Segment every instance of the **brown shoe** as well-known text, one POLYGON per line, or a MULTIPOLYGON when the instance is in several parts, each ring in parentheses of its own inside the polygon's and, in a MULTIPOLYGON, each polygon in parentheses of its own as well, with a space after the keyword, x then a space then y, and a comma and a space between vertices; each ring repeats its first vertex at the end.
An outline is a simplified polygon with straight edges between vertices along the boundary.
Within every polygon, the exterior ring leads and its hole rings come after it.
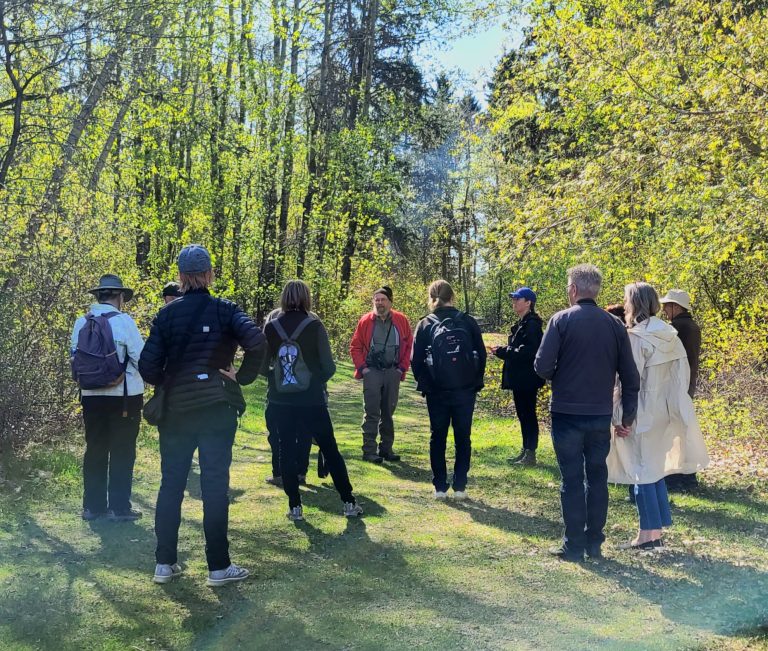
POLYGON ((516 465, 529 466, 533 466, 537 465, 536 454, 536 450, 525 450, 523 455, 521 459, 516 462, 516 465))

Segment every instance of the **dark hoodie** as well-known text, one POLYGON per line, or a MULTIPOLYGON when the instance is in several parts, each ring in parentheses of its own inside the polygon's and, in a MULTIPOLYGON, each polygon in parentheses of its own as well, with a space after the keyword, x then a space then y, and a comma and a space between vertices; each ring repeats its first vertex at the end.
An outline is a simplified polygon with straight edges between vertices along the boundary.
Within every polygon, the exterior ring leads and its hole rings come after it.
POLYGON ((543 322, 539 315, 533 311, 529 312, 512 327, 507 346, 501 346, 496 350, 495 355, 504 361, 501 388, 506 390, 533 391, 543 386, 545 381, 537 375, 534 369, 534 361, 543 336, 543 322))

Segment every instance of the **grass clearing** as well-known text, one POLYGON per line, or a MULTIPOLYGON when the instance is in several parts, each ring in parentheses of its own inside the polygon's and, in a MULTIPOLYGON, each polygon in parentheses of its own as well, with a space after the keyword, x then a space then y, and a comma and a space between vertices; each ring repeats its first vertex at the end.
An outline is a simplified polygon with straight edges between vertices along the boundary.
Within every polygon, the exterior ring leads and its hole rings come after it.
POLYGON ((543 436, 539 467, 515 470, 505 462, 520 435, 515 420, 478 415, 475 426, 468 503, 431 500, 426 407, 410 381, 403 388, 396 418, 396 447, 404 462, 377 467, 360 461, 361 390, 344 364, 331 388, 334 423, 356 493, 367 514, 360 520, 344 520, 339 499, 329 482, 311 474, 304 496, 306 522, 293 524, 286 520, 287 500, 282 491, 263 483, 270 470, 262 410, 263 384, 248 390, 249 408, 235 443, 230 534, 233 559, 252 570, 251 580, 215 590, 206 587, 198 470, 192 466, 178 548, 186 574, 167 586, 155 586, 150 579, 154 563, 153 508, 160 476, 155 430, 148 429, 141 434, 134 489, 135 502, 146 514, 136 524, 80 521, 79 438, 54 450, 38 448, 13 465, 0 495, 0 649, 48 649, 350 649, 765 649, 768 618, 768 498, 765 485, 750 488, 706 482, 699 496, 674 496, 670 551, 638 556, 612 547, 630 537, 636 525, 636 511, 624 501, 625 488, 612 487, 605 561, 576 565, 559 563, 545 551, 561 535, 557 470, 549 441, 543 436))

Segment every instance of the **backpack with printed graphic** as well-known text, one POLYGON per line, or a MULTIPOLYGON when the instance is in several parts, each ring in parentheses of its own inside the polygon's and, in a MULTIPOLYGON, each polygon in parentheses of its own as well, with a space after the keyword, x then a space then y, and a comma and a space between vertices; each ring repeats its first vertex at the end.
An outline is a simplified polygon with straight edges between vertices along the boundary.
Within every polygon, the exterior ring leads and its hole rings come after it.
POLYGON ((431 332, 431 343, 428 353, 427 364, 435 384, 439 389, 450 390, 468 388, 474 386, 477 370, 476 353, 473 349, 472 337, 468 329, 464 324, 464 314, 460 312, 458 314, 441 319, 433 313, 427 319, 432 323, 431 332))
POLYGON ((300 335, 315 319, 308 315, 297 327, 289 337, 278 318, 271 321, 281 341, 273 363, 273 376, 276 392, 281 393, 297 393, 307 391, 310 385, 312 375, 304 359, 298 339, 300 335))
POLYGON ((78 333, 77 345, 71 357, 71 367, 73 379, 78 382, 80 388, 88 390, 114 387, 124 381, 128 360, 127 354, 125 364, 119 361, 112 330, 109 320, 120 312, 109 312, 102 315, 95 315, 89 312, 85 317, 85 323, 78 333))

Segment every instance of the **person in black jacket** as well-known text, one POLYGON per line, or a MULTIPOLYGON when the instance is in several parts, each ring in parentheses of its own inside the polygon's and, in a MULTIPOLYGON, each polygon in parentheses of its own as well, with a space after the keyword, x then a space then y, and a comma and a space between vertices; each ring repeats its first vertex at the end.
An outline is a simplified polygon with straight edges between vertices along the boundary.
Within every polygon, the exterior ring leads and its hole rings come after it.
POLYGON ((454 293, 449 283, 443 279, 432 282, 428 291, 428 304, 432 313, 420 321, 415 331, 412 364, 412 370, 417 383, 417 390, 426 396, 431 428, 430 457, 436 499, 446 499, 448 489, 447 472, 445 455, 448 429, 453 424, 455 447, 455 461, 452 485, 454 498, 462 500, 467 498, 466 487, 471 457, 471 428, 477 391, 482 390, 486 361, 486 352, 480 329, 474 318, 461 312, 453 306, 454 293), (450 368, 442 367, 437 355, 441 345, 436 341, 438 337, 452 337, 450 348, 454 353, 449 362, 465 365, 464 377, 458 382, 452 380, 450 368), (466 338, 455 330, 464 330, 466 338))
POLYGON ((337 445, 327 404, 326 384, 336 371, 326 330, 320 319, 311 314, 311 296, 309 287, 302 280, 292 280, 285 285, 281 297, 282 315, 266 323, 265 332, 269 351, 262 366, 262 373, 268 377, 268 400, 272 424, 276 428, 279 441, 283 488, 289 500, 288 518, 296 522, 304 519, 299 484, 297 465, 297 446, 313 435, 343 503, 343 514, 348 517, 358 517, 364 511, 356 502, 344 460, 337 445))
POLYGON ((156 506, 155 529, 157 537, 155 583, 168 583, 182 570, 177 562, 177 546, 183 496, 194 451, 198 449, 208 569, 208 585, 215 586, 245 579, 249 571, 230 562, 228 539, 229 473, 238 416, 246 409, 240 385, 251 384, 258 377, 265 345, 264 334, 235 303, 211 296, 208 289, 212 281, 211 258, 204 247, 192 243, 181 251, 178 261, 181 288, 185 295, 161 309, 154 320, 149 337, 139 360, 139 370, 148 383, 163 387, 165 392, 165 412, 159 426, 162 479, 156 506), (238 345, 246 352, 240 368, 236 373, 232 364, 238 345))
POLYGON ((536 410, 538 391, 546 382, 536 374, 533 366, 535 357, 543 336, 543 323, 541 318, 535 311, 536 293, 528 287, 523 287, 509 294, 519 321, 512 327, 507 346, 492 347, 491 352, 504 361, 502 373, 502 389, 511 390, 522 434, 522 451, 508 462, 528 466, 536 466, 536 451, 538 446, 539 426, 536 410))

